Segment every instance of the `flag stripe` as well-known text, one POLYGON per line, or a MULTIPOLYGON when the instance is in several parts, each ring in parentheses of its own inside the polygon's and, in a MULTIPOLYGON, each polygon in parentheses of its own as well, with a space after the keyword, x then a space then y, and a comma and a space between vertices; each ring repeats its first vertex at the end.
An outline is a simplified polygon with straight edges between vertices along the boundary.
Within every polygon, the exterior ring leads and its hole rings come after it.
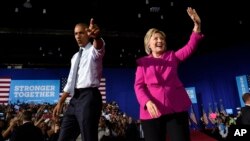
POLYGON ((106 92, 105 91, 101 91, 101 92, 102 95, 106 95, 106 92))
POLYGON ((105 82, 101 82, 100 85, 101 86, 105 86, 107 84, 105 82))
POLYGON ((0 87, 9 87, 10 86, 10 82, 9 84, 7 83, 0 83, 0 87))
POLYGON ((2 77, 4 78, 0 78, 0 103, 2 103, 7 104, 9 99, 9 95, 10 89, 11 78, 7 77, 2 77))
POLYGON ((99 90, 103 91, 101 90, 106 90, 105 86, 101 86, 100 85, 99 90))
POLYGON ((8 92, 9 92, 10 88, 2 87, 0 88, 0 92, 5 92, 3 91, 8 92))
POLYGON ((1 102, 7 103, 9 102, 7 102, 9 98, 0 98, 0 102, 3 103, 1 102))
POLYGON ((0 92, 0 96, 4 96, 8 97, 9 95, 9 93, 2 92, 1 94, 0 92))
POLYGON ((0 83, 10 82, 12 80, 9 78, 0 78, 0 83))

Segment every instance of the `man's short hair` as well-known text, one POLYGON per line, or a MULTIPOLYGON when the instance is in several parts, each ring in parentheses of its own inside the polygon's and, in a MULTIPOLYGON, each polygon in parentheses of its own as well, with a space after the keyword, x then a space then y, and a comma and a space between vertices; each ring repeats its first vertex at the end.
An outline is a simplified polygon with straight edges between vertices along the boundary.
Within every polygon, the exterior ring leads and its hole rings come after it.
POLYGON ((26 121, 31 121, 32 119, 32 112, 28 110, 25 110, 22 114, 22 119, 26 121))
POLYGON ((245 93, 242 95, 242 99, 245 104, 247 100, 250 100, 250 93, 245 93))

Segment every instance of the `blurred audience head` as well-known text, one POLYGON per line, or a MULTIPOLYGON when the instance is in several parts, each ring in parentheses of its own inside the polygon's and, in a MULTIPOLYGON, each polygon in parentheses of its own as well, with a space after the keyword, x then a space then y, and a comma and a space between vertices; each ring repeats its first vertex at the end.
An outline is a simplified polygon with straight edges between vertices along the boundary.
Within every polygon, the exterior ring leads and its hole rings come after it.
POLYGON ((242 99, 245 104, 250 104, 250 93, 245 93, 242 95, 242 99))

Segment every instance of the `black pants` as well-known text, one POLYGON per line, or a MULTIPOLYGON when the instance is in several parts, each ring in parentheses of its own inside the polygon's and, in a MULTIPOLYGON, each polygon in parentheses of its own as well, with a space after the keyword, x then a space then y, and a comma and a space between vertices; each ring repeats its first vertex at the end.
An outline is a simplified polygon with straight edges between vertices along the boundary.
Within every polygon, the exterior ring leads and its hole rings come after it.
POLYGON ((78 137, 81 132, 81 135, 82 141, 98 141, 98 127, 99 119, 101 114, 102 106, 102 101, 100 91, 96 88, 85 88, 81 89, 76 89, 74 95, 70 101, 69 105, 65 113, 64 114, 62 122, 58 141, 75 141, 77 137, 78 137))
POLYGON ((144 133, 145 141, 166 141, 166 139, 167 133, 170 138, 170 141, 190 141, 189 123, 188 120, 188 112, 179 112, 181 113, 177 113, 165 115, 155 119, 146 120, 142 120, 141 122, 143 131, 144 133))

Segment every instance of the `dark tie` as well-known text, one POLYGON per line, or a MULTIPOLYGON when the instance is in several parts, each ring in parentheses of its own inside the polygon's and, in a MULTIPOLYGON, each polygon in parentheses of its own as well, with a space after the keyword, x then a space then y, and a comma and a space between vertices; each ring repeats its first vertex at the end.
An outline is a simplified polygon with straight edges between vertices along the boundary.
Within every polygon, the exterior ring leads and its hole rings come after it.
POLYGON ((78 51, 78 56, 77 56, 73 70, 73 79, 72 84, 74 89, 76 87, 76 83, 78 78, 78 72, 80 61, 80 60, 82 53, 83 49, 80 48, 79 53, 78 51))

